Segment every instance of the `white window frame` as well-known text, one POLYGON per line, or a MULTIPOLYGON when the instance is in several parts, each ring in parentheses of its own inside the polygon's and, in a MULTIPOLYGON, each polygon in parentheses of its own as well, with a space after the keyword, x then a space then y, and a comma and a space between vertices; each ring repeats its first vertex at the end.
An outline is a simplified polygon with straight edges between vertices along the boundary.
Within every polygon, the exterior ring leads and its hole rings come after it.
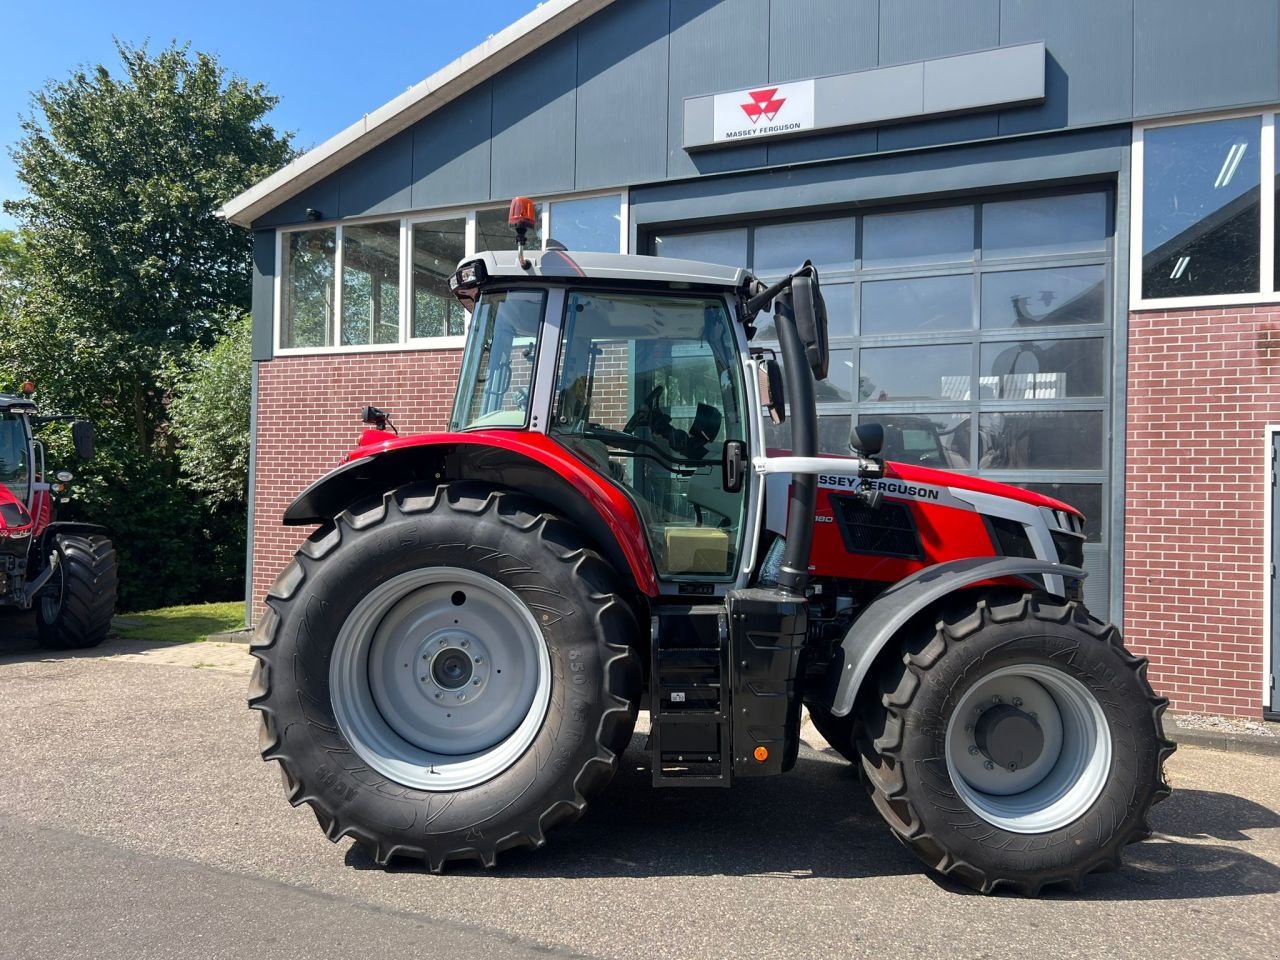
MULTIPOLYGON (((482 203, 465 207, 448 207, 407 213, 398 217, 374 216, 309 222, 277 228, 275 239, 275 262, 272 315, 274 356, 293 356, 435 350, 456 350, 464 347, 466 335, 412 338, 412 230, 415 225, 443 220, 466 218, 465 257, 476 254, 476 213, 481 210, 505 209, 502 203, 482 203), (396 344, 340 345, 342 298, 343 226, 398 222, 400 229, 400 339, 396 344), (293 232, 335 229, 334 304, 331 337, 334 345, 318 347, 286 347, 281 342, 282 324, 285 236, 293 232)), ((624 187, 535 197, 534 202, 542 205, 541 234, 544 244, 548 234, 551 204, 555 202, 613 196, 619 196, 619 252, 629 253, 629 190, 624 187)), ((465 322, 469 328, 470 315, 465 322)))
POLYGON ((1276 303, 1280 301, 1280 291, 1276 290, 1275 261, 1275 206, 1277 107, 1226 111, 1203 115, 1175 117, 1134 124, 1131 157, 1131 217, 1129 271, 1129 309, 1136 311, 1276 303), (1261 116, 1260 155, 1257 162, 1261 165, 1260 190, 1260 288, 1258 292, 1143 299, 1142 294, 1142 269, 1144 198, 1144 133, 1148 129, 1261 116))

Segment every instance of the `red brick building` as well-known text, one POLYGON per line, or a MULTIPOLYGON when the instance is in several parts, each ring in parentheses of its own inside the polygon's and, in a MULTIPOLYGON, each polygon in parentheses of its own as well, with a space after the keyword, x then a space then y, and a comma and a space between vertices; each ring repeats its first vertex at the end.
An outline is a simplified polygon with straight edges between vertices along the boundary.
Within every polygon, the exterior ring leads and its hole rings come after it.
POLYGON ((223 213, 255 232, 255 420, 250 597, 256 603, 307 531, 279 525, 289 500, 341 458, 357 436, 360 405, 388 408, 402 432, 445 427, 467 318, 449 299, 444 279, 461 257, 510 246, 504 204, 517 193, 539 201, 539 233, 577 249, 663 254, 748 266, 768 278, 810 256, 820 266, 830 314, 834 375, 820 394, 823 445, 842 451, 852 417, 893 424, 903 441, 889 454, 1044 490, 1080 506, 1089 517, 1086 596, 1093 609, 1123 623, 1131 647, 1151 658, 1151 680, 1179 709, 1252 716, 1276 709, 1274 456, 1280 424, 1280 306, 1275 235, 1280 12, 1272 2, 1237 0, 1210 10, 1190 0, 999 4, 824 2, 782 5, 756 0, 553 0, 228 204, 223 213))

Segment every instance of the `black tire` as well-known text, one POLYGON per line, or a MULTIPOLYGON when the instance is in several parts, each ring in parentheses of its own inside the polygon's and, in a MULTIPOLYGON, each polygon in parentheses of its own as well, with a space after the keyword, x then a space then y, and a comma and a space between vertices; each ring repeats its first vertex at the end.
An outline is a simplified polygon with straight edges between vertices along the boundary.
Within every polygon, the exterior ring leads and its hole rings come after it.
POLYGON ((845 759, 856 765, 861 763, 861 755, 855 741, 857 721, 856 712, 842 717, 837 717, 819 705, 807 705, 808 713, 814 727, 833 749, 845 759))
POLYGON ((1088 872, 1117 868, 1125 845, 1149 837, 1148 810, 1170 792, 1163 778, 1163 765, 1175 745, 1164 738, 1160 719, 1168 701, 1155 695, 1146 679, 1146 661, 1127 652, 1115 627, 1095 620, 1077 603, 1030 592, 980 600, 904 631, 900 657, 888 661, 880 674, 879 695, 864 698, 858 743, 864 780, 875 804, 895 835, 931 868, 985 894, 1002 887, 1033 897, 1050 884, 1078 890, 1088 872), (988 821, 965 800, 952 781, 946 760, 948 723, 965 694, 1000 669, 1027 667, 1057 671, 1077 682, 1094 697, 1110 735, 1111 758, 1095 800, 1072 821, 1045 832, 1011 831, 988 821))
POLYGON ((79 649, 95 647, 107 638, 116 604, 118 579, 116 555, 111 540, 99 535, 55 534, 52 544, 58 556, 59 568, 35 599, 38 643, 43 647, 54 649, 79 649))
POLYGON ((548 828, 576 819, 611 778, 634 727, 640 675, 633 649, 638 630, 631 608, 619 598, 615 573, 570 524, 526 496, 473 484, 409 485, 347 511, 312 534, 270 591, 250 649, 257 659, 248 704, 259 713, 262 758, 279 761, 290 804, 309 804, 329 840, 352 836, 380 865, 397 856, 419 859, 436 872, 449 860, 470 859, 492 867, 499 851, 544 845, 548 828), (330 658, 344 623, 371 590, 394 577, 433 566, 466 569, 505 585, 534 613, 551 662, 551 698, 532 744, 509 766, 485 782, 444 793, 412 788, 376 771, 359 754, 337 719, 330 687, 330 658))

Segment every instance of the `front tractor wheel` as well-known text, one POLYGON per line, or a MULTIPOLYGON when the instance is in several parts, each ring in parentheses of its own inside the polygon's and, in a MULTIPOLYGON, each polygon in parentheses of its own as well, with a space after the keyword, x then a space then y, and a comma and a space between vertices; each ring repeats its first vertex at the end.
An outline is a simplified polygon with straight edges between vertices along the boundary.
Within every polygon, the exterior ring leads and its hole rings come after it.
POLYGON ((613 572, 568 523, 518 494, 465 485, 403 488, 343 514, 311 537, 273 587, 251 649, 257 660, 249 704, 261 712, 263 757, 280 761, 290 802, 309 803, 330 840, 352 835, 381 864, 397 854, 420 859, 436 871, 449 859, 473 859, 492 866, 499 851, 517 846, 541 847, 548 827, 576 817, 610 778, 632 732, 639 676, 632 646, 638 629, 629 608, 618 598, 613 572))
POLYGON ((1174 744, 1164 739, 1160 718, 1167 701, 1155 696, 1145 677, 1146 662, 1126 651, 1115 628, 1093 619, 1078 603, 1030 593, 981 600, 974 606, 950 612, 902 637, 901 655, 881 674, 879 696, 864 701, 858 743, 864 777, 875 804, 895 834, 932 868, 985 893, 1003 886, 1033 896, 1048 884, 1078 889, 1088 872, 1116 867, 1124 845, 1149 836, 1149 808, 1169 793, 1161 769, 1174 744))

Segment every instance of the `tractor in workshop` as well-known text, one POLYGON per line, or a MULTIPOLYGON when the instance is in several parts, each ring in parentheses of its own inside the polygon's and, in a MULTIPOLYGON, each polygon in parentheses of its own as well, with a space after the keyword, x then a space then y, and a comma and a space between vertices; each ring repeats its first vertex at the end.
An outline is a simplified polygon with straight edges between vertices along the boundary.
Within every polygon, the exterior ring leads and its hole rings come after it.
POLYGON ((931 868, 973 888, 1035 895, 1048 885, 1079 886, 1089 872, 1116 866, 1126 845, 1149 835, 1149 809, 1168 793, 1162 766, 1171 751, 1143 659, 1126 650, 1117 628, 1091 615, 1083 601, 1085 518, 1065 502, 975 476, 883 459, 876 425, 854 427, 847 456, 818 455, 815 388, 828 374, 827 320, 817 271, 810 262, 769 285, 740 268, 638 256, 523 249, 533 206, 521 198, 511 204, 518 248, 464 259, 450 284, 471 317, 449 429, 439 434, 398 435, 378 407, 365 408, 367 428, 342 465, 304 490, 286 511, 284 523, 316 527, 270 589, 255 631, 250 706, 260 714, 262 757, 279 762, 290 803, 309 804, 330 840, 351 836, 379 863, 408 856, 439 872, 452 859, 491 865, 505 849, 544 846, 552 829, 579 817, 614 774, 642 707, 651 721, 645 746, 655 788, 714 787, 791 771, 799 754, 802 712, 859 774, 890 830, 931 868), (766 448, 765 421, 790 423, 790 450, 766 448), (762 311, 772 310, 777 351, 752 343, 762 311))
POLYGON ((28 380, 20 394, 0 394, 0 610, 35 610, 38 642, 46 648, 67 649, 95 647, 107 637, 116 602, 117 570, 115 551, 105 529, 97 525, 56 519, 59 506, 68 503, 73 474, 63 469, 49 476, 45 461, 45 445, 34 435, 44 424, 68 421, 75 453, 86 460, 95 452, 93 424, 63 414, 41 414, 32 398, 36 388, 28 380))

